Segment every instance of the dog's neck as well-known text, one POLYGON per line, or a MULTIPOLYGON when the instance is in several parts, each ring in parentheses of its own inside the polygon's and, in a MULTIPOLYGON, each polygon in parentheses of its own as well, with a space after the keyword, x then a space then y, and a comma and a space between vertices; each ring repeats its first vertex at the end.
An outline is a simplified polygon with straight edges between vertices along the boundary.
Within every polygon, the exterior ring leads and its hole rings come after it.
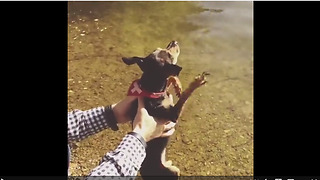
POLYGON ((167 83, 167 77, 159 75, 155 75, 150 73, 143 73, 141 78, 140 81, 141 88, 145 89, 146 91, 153 92, 163 92, 165 90, 167 83))

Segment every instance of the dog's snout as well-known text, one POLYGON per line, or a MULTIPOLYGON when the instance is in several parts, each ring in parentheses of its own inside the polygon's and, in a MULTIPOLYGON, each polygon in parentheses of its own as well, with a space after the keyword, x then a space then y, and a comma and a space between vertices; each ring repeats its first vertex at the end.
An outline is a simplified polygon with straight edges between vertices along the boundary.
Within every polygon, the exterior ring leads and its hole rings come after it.
POLYGON ((167 49, 169 49, 176 46, 177 44, 178 46, 178 42, 174 40, 172 41, 168 44, 167 49))
POLYGON ((177 45, 178 43, 178 42, 174 40, 170 43, 172 43, 172 45, 177 45))

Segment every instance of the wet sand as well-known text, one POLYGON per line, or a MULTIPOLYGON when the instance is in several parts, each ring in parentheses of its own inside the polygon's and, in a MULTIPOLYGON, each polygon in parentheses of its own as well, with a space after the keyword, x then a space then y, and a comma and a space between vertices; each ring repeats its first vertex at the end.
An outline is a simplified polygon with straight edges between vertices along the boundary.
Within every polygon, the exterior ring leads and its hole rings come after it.
MULTIPOLYGON (((180 77, 183 87, 187 86, 195 76, 203 71, 209 71, 208 84, 196 91, 188 101, 167 150, 167 156, 181 171, 183 176, 248 176, 253 175, 253 67, 252 2, 69 2, 68 37, 68 110, 80 109, 84 110, 98 106, 103 106, 117 102, 123 99, 131 82, 140 77, 142 71, 136 66, 127 66, 120 59, 124 56, 145 56, 158 47, 164 47, 172 40, 177 40, 181 48, 178 64, 183 67, 180 77)), ((130 124, 119 125, 120 131, 106 130, 90 137, 76 144, 77 147, 72 150, 71 175, 76 176, 87 175, 99 162, 104 154, 114 149, 130 129, 130 124)))

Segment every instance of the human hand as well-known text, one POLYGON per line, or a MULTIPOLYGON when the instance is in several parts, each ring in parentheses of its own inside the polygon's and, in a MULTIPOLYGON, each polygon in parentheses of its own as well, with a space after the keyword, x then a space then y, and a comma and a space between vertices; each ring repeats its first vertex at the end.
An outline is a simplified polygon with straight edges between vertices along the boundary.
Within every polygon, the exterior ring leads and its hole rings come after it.
POLYGON ((145 140, 147 142, 155 138, 160 137, 164 137, 171 136, 174 132, 175 131, 174 127, 176 123, 171 122, 173 121, 161 119, 156 119, 148 114, 147 110, 145 109, 143 97, 139 97, 138 100, 138 108, 137 113, 133 122, 133 132, 135 132, 141 135, 145 140))
POLYGON ((115 104, 114 104, 111 106, 115 117, 118 123, 125 123, 131 121, 131 119, 129 113, 129 112, 131 108, 132 102, 138 98, 135 96, 126 96, 126 98, 115 104))

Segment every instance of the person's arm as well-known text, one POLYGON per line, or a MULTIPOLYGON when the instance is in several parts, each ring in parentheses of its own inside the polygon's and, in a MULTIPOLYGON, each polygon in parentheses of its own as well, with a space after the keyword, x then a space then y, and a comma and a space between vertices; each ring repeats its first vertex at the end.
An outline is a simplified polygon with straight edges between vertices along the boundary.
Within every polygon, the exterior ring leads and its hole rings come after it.
MULTIPOLYGON (((175 129, 174 130, 175 123, 171 122, 167 120, 156 120, 151 116, 148 113, 144 107, 143 98, 139 97, 137 114, 133 123, 133 131, 127 134, 122 140, 119 145, 115 150, 110 152, 105 155, 99 165, 91 171, 90 176, 136 176, 139 169, 146 156, 146 142, 158 137, 166 137, 171 135, 174 133, 175 129)), ((89 177, 88 180, 91 178, 89 177)))
POLYGON ((98 166, 92 170, 89 176, 136 176, 139 169, 146 156, 146 147, 141 143, 139 139, 134 136, 128 133, 122 140, 117 148, 113 151, 107 153, 103 158, 98 166))
POLYGON ((127 112, 128 112, 132 102, 137 98, 135 97, 126 97, 125 99, 115 104, 104 107, 102 106, 83 111, 81 110, 75 110, 68 113, 68 142, 75 141, 79 141, 86 138, 91 135, 95 134, 105 129, 110 128, 115 131, 118 130, 117 123, 124 123, 130 121, 129 116, 128 118, 127 112))
POLYGON ((79 141, 91 135, 99 132, 105 129, 110 127, 114 130, 117 130, 118 128, 111 106, 107 106, 105 107, 98 107, 84 111, 80 110, 75 110, 71 112, 68 113, 68 141, 79 141))

